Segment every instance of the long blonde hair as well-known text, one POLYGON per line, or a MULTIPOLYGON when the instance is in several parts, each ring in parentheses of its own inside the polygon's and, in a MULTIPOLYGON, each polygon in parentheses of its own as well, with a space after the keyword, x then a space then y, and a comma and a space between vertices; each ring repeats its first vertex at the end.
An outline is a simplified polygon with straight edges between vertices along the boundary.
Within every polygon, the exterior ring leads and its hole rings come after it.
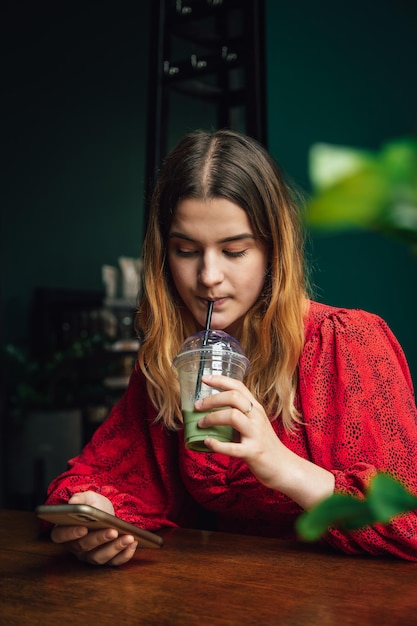
POLYGON ((176 429, 182 421, 179 399, 179 389, 172 362, 185 338, 200 329, 180 299, 172 280, 166 256, 168 234, 177 203, 182 198, 206 199, 224 198, 240 206, 248 215, 255 234, 268 250, 269 264, 263 291, 258 301, 246 314, 238 338, 252 364, 245 383, 273 420, 280 415, 286 428, 291 429, 301 419, 294 405, 297 377, 297 365, 304 343, 304 318, 306 295, 302 232, 297 203, 275 162, 265 149, 254 139, 230 130, 222 130, 215 132, 197 131, 185 136, 166 158, 162 166, 151 201, 150 213, 143 251, 143 285, 136 320, 136 328, 142 341, 137 363, 146 377, 148 392, 158 412, 157 418, 169 428, 176 429))

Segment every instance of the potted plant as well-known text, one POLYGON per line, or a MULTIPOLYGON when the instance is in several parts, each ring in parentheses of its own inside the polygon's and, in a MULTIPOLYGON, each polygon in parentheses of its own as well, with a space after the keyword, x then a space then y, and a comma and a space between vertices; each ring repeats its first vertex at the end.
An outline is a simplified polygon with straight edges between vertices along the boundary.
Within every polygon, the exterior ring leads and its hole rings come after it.
POLYGON ((83 410, 89 403, 102 402, 103 392, 101 367, 104 360, 100 358, 104 345, 103 337, 77 340, 65 350, 56 352, 44 360, 35 360, 17 346, 7 345, 0 351, 0 369, 6 396, 6 419, 5 426, 7 462, 7 487, 12 506, 29 508, 43 500, 47 486, 54 477, 66 469, 68 459, 79 453, 83 445, 83 410))

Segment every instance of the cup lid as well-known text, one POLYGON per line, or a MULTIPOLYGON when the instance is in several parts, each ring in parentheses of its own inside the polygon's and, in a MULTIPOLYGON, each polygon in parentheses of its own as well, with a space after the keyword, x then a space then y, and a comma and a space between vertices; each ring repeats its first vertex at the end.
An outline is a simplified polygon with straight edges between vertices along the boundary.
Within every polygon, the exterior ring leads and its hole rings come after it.
POLYGON ((182 345, 177 355, 174 360, 174 364, 183 357, 189 355, 194 352, 202 353, 206 352, 222 354, 226 353, 244 363, 247 368, 249 366, 249 362, 239 341, 224 331, 218 330, 202 330, 188 337, 182 345))

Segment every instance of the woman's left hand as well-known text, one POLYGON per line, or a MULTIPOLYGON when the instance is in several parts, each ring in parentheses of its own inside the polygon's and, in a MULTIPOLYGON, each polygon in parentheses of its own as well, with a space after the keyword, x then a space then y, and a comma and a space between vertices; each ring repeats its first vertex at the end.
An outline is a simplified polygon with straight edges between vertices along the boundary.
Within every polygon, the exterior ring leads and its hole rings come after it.
POLYGON ((210 375, 202 377, 203 382, 222 391, 196 401, 195 409, 202 412, 209 411, 197 422, 201 428, 224 425, 232 426, 238 435, 238 442, 221 442, 209 437, 205 439, 206 446, 212 451, 243 459, 256 478, 267 487, 278 490, 290 497, 304 508, 310 508, 334 492, 334 477, 332 473, 317 465, 297 455, 284 445, 277 435, 263 407, 254 397, 245 385, 241 382, 225 376, 210 375))

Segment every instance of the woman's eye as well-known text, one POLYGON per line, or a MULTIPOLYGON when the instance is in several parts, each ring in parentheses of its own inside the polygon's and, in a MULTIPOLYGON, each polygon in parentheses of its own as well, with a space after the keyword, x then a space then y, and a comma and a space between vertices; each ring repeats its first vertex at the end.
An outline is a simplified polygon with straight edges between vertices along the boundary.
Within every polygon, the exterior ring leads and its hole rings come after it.
POLYGON ((196 255, 198 252, 195 250, 187 250, 179 248, 177 248, 176 251, 177 256, 184 257, 186 258, 189 257, 196 255))
POLYGON ((237 258, 245 256, 247 253, 247 249, 239 251, 234 251, 224 250, 224 254, 229 257, 232 258, 237 258))
MULTIPOLYGON (((177 247, 175 250, 175 254, 179 257, 186 258, 190 258, 199 255, 201 251, 194 249, 188 249, 177 247)), ((247 254, 247 249, 235 251, 226 249, 222 251, 225 256, 229 258, 237 258, 242 257, 247 254)))

